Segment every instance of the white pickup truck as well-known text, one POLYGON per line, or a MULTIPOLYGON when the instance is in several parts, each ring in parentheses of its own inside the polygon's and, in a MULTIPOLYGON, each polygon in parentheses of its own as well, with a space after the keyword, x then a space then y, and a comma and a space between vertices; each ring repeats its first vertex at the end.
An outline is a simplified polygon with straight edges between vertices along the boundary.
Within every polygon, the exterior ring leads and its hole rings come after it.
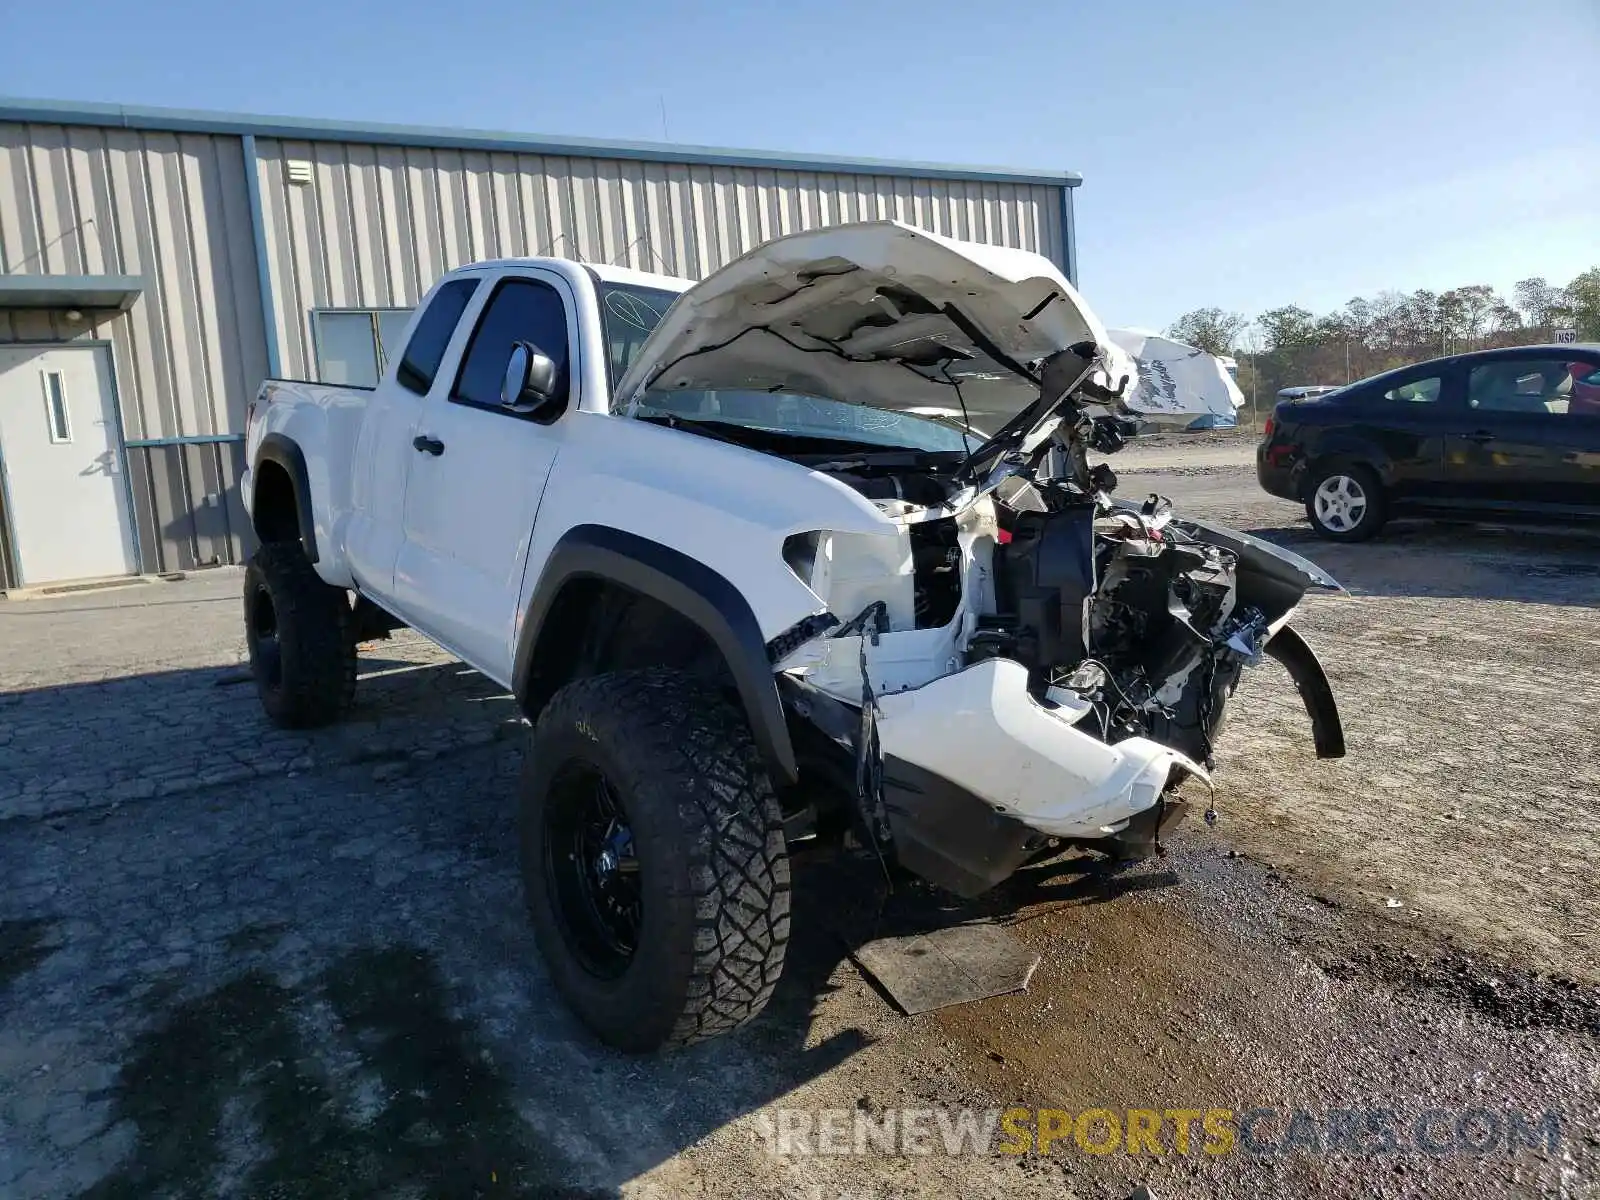
POLYGON ((1344 752, 1338 714, 1321 667, 1286 622, 1307 589, 1338 586, 1311 563, 1250 537, 1175 518, 1163 502, 1114 502, 1114 475, 1085 454, 1119 446, 1128 366, 1070 283, 1044 258, 879 222, 796 233, 755 250, 699 284, 550 258, 479 263, 449 273, 429 292, 376 389, 269 380, 250 409, 244 495, 262 544, 245 577, 246 634, 262 702, 274 722, 304 728, 338 719, 353 698, 358 641, 403 624, 416 629, 514 693, 534 728, 521 787, 521 853, 529 913, 558 988, 602 1039, 638 1051, 732 1030, 762 1010, 781 970, 789 929, 789 844, 802 836, 850 838, 884 864, 970 896, 1071 842, 1121 856, 1147 853, 1185 807, 1173 789, 1187 777, 1207 785, 1213 739, 1242 668, 1265 650, 1286 664, 1305 700, 1319 754, 1344 752))

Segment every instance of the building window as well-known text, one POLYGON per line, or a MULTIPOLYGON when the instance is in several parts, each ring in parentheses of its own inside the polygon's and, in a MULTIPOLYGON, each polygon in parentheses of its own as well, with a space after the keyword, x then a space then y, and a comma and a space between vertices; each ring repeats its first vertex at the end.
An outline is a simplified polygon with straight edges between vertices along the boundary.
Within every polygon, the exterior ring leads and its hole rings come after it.
POLYGON ((53 443, 70 443, 72 439, 69 412, 64 392, 63 378, 59 371, 42 372, 49 439, 53 443))
POLYGON ((314 310, 311 315, 317 377, 320 382, 374 388, 390 356, 398 352, 405 327, 412 310, 400 308, 362 309, 314 310))

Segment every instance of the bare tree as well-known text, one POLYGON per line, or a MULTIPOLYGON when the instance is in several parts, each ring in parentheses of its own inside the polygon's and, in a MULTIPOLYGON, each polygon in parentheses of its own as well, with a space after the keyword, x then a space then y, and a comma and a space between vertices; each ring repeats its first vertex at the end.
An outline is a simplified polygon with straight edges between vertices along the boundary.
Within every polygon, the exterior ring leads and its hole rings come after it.
POLYGON ((1451 337, 1463 341, 1467 349, 1476 348, 1487 328, 1489 316, 1496 306, 1504 303, 1489 286, 1479 284, 1455 288, 1440 297, 1441 316, 1448 314, 1446 319, 1451 337))
POLYGON ((1266 347, 1266 340, 1262 327, 1255 322, 1246 326, 1237 337, 1237 349, 1247 356, 1246 369, 1235 377, 1241 388, 1248 388, 1251 416, 1251 429, 1259 426, 1259 395, 1261 375, 1261 356, 1266 347))
POLYGON ((1494 304, 1487 315, 1487 335, 1492 339, 1500 338, 1519 332, 1522 328, 1522 317, 1516 308, 1497 296, 1494 304))

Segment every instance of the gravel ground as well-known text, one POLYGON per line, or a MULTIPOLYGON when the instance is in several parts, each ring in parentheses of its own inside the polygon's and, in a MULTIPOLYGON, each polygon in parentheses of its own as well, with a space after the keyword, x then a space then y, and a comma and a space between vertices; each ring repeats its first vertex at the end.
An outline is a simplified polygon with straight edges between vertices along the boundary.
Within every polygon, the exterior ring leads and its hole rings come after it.
POLYGON ((598 1049, 554 997, 520 907, 511 812, 522 730, 498 689, 408 634, 366 652, 355 720, 315 735, 271 732, 242 673, 237 573, 0 606, 0 1196, 900 1196, 1128 1196, 1139 1183, 1165 1196, 1590 1196, 1599 1194, 1600 1001, 1593 886, 1600 541, 1517 532, 1403 528, 1367 547, 1310 546, 1293 507, 1262 496, 1238 460, 1177 463, 1153 446, 1118 460, 1125 493, 1164 490, 1191 512, 1259 530, 1311 554, 1352 589, 1309 604, 1299 624, 1330 668, 1352 749, 1341 763, 1315 761, 1299 701, 1270 665, 1246 677, 1219 754, 1218 825, 1185 824, 1166 858, 1111 871, 1072 854, 1032 869, 980 904, 951 907, 917 891, 885 897, 859 862, 801 861, 790 967, 768 1014, 742 1034, 666 1058, 628 1059, 598 1049), (1069 1139, 1049 1153, 773 1153, 826 1145, 770 1135, 913 1110, 991 1109, 1254 1111, 1251 1140, 1222 1155, 1176 1152, 1170 1119, 1162 1153, 1088 1153, 1069 1139), (900 931, 966 917, 999 919, 1043 956, 1028 992, 906 1019, 852 965, 838 930, 900 931), (1512 1154, 1485 1132, 1550 1110, 1560 1131, 1512 1154), (1341 1115, 1400 1132, 1397 1147, 1334 1135, 1341 1115))

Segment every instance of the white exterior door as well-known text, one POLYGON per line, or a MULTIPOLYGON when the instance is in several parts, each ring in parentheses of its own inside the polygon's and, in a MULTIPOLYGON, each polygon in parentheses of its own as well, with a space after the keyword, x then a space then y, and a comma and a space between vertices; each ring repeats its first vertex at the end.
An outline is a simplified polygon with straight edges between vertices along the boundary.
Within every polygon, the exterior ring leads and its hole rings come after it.
MULTIPOLYGON (((509 679, 523 573, 537 510, 557 452, 561 429, 506 412, 500 405, 500 392, 513 342, 529 340, 555 361, 560 388, 569 388, 568 352, 575 332, 575 307, 560 277, 524 269, 491 277, 455 375, 437 380, 420 412, 404 499, 404 539, 394 569, 394 595, 402 617, 502 684, 509 679)), ((569 404, 578 406, 575 386, 569 404)))
POLYGON ((24 346, 0 346, 0 468, 6 488, 6 511, 14 538, 16 565, 22 586, 38 586, 62 581, 133 574, 137 564, 108 351, 102 347, 24 346))

